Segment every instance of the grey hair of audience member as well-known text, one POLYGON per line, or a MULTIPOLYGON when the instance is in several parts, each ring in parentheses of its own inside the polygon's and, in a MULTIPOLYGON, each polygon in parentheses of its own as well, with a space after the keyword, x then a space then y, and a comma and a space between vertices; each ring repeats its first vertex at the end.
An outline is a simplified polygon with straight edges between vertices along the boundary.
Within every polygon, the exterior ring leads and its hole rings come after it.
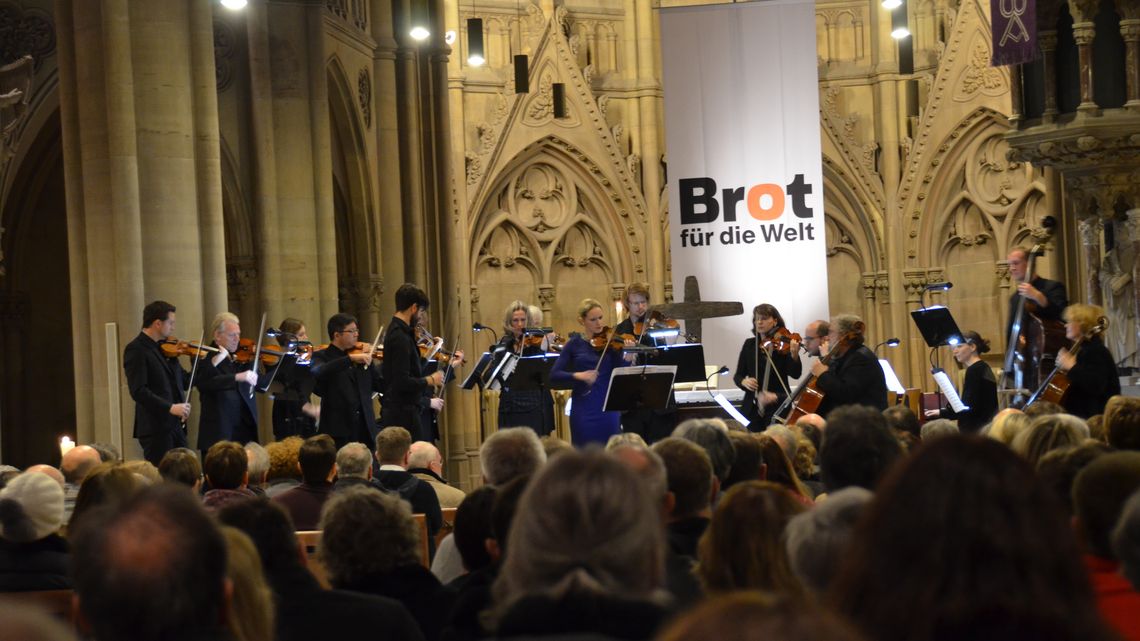
POLYGON ((1034 418, 1028 427, 1015 436, 1010 445, 1013 451, 1029 461, 1030 465, 1035 467, 1042 457, 1050 451, 1078 445, 1088 436, 1088 430, 1082 419, 1066 414, 1046 414, 1034 418))
POLYGON ((349 586, 399 567, 419 564, 419 534, 408 503, 397 495, 384 493, 365 487, 351 487, 341 493, 334 494, 323 507, 320 522, 322 533, 318 553, 326 568, 333 587, 349 586))
POLYGON ((575 594, 642 599, 654 598, 664 582, 664 557, 666 545, 658 507, 649 498, 647 488, 630 468, 602 451, 563 453, 538 473, 523 494, 510 530, 510 541, 498 579, 493 586, 497 615, 501 617, 522 597, 545 594, 557 598, 575 594))
POLYGON ((656 453, 643 444, 624 442, 611 447, 607 444, 607 453, 616 458, 636 473, 646 485, 649 495, 656 501, 663 503, 668 490, 667 473, 663 459, 656 453))
POLYGON ((101 462, 121 462, 123 459, 120 449, 116 446, 110 443, 94 442, 89 445, 96 450, 100 456, 101 462))
POLYGON ((951 436, 959 434, 959 427, 955 422, 949 419, 940 418, 929 421, 922 425, 920 432, 920 438, 925 441, 951 436))
POLYGON ((1117 558, 1121 564, 1121 571, 1136 590, 1140 590, 1140 491, 1136 491, 1129 498, 1112 533, 1112 546, 1117 558))
POLYGON ((440 454, 439 450, 432 443, 425 441, 414 441, 409 449, 408 469, 418 468, 422 469, 427 468, 433 463, 440 454))
POLYGON ((339 449, 336 456, 336 463, 338 476, 344 478, 367 478, 367 473, 372 463, 372 454, 368 447, 358 441, 347 444, 339 449))
POLYGON ((608 439, 604 449, 607 451, 611 451, 618 447, 625 445, 638 445, 646 448, 648 445, 642 436, 635 432, 621 432, 613 435, 608 439))
POLYGON ((537 435, 532 429, 525 427, 499 429, 486 439, 480 449, 480 463, 483 476, 486 482, 492 485, 501 485, 515 478, 534 474, 546 461, 546 453, 537 435))
POLYGON ((675 428, 672 435, 695 443, 703 448, 708 455, 712 464, 714 474, 722 485, 728 477, 732 465, 735 459, 735 447, 727 435, 727 426, 719 419, 702 419, 698 418, 685 420, 675 428))
POLYGON ((787 427, 779 424, 774 424, 766 428, 763 432, 773 437, 787 456, 790 461, 795 461, 798 446, 795 433, 787 427))
POLYGON ((809 510, 793 517, 786 526, 784 536, 791 569, 804 585, 819 596, 825 593, 843 560, 846 545, 850 540, 856 524, 873 497, 873 493, 862 487, 850 486, 832 494, 809 510))
POLYGON ((250 485, 260 485, 265 482, 265 478, 270 466, 270 460, 269 455, 265 448, 256 442, 252 441, 245 444, 244 448, 247 454, 248 464, 249 481, 250 485))

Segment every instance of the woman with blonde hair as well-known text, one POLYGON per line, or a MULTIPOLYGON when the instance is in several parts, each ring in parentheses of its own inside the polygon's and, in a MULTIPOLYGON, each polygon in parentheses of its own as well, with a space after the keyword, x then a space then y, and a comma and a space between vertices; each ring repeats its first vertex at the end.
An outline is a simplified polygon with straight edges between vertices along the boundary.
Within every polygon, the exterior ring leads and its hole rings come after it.
POLYGON ((275 611, 273 594, 265 578, 259 554, 249 536, 239 529, 223 524, 220 528, 226 543, 226 576, 233 584, 233 597, 227 622, 230 634, 235 641, 274 641, 274 631, 275 611))
POLYGON ((1103 413, 1105 406, 1111 397, 1121 392, 1118 374, 1113 357, 1103 343, 1102 335, 1109 325, 1104 310, 1098 306, 1083 304, 1072 304, 1063 311, 1067 339, 1073 341, 1082 340, 1079 349, 1072 351, 1062 348, 1057 357, 1057 363, 1061 371, 1066 372, 1070 385, 1061 403, 1067 413, 1084 418, 1103 413))
MULTIPOLYGON (((553 400, 548 390, 538 389, 511 389, 512 380, 508 378, 501 389, 498 412, 498 428, 529 427, 542 437, 552 432, 554 427, 553 400)), ((539 321, 535 319, 530 306, 520 299, 508 304, 504 317, 504 333, 495 348, 509 351, 521 357, 540 356, 545 353, 543 346, 545 340, 542 336, 535 337, 542 340, 530 345, 524 332, 526 328, 535 326, 539 321)))
POLYGON ((583 447, 590 443, 597 443, 604 446, 610 437, 620 432, 620 413, 603 411, 604 404, 612 371, 625 363, 621 347, 606 345, 596 348, 591 345, 590 339, 596 337, 602 342, 611 337, 605 333, 604 310, 600 302, 588 298, 579 303, 578 320, 583 328, 583 335, 571 338, 566 344, 554 365, 550 375, 552 382, 572 387, 570 421, 572 442, 575 447, 583 447))

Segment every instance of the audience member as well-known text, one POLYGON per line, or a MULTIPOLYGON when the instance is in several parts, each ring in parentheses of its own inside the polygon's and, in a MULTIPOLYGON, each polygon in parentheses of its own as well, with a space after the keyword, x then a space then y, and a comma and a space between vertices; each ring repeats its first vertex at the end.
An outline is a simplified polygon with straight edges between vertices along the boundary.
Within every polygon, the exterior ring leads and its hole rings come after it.
POLYGON ((64 511, 64 490, 57 481, 42 473, 27 471, 10 481, 0 492, 0 592, 14 592, 71 588, 68 570, 68 545, 59 534, 64 511))
POLYGON ((953 420, 939 418, 937 419, 929 420, 922 425, 920 432, 921 441, 925 443, 931 441, 941 438, 958 435, 959 433, 959 427, 953 420))
POLYGON ((1121 564, 1121 570, 1124 576, 1128 579, 1135 590, 1140 590, 1140 491, 1136 491, 1126 502, 1112 535, 1112 543, 1114 551, 1121 564))
POLYGON ((0 464, 0 490, 7 485, 7 484, 21 473, 20 469, 13 466, 0 464))
POLYGON ((234 641, 274 641, 274 610, 273 593, 267 585, 258 553, 249 537, 239 529, 223 525, 220 529, 226 543, 226 574, 233 587, 231 610, 227 614, 228 629, 234 641))
POLYGON ((663 460, 667 476, 667 492, 665 501, 667 517, 666 529, 668 546, 674 553, 695 560, 697 556, 697 546, 710 521, 712 514, 712 499, 718 490, 719 482, 714 475, 712 465, 705 450, 691 441, 677 437, 668 437, 657 442, 650 449, 663 460))
POLYGON ((336 588, 392 598, 403 603, 419 625, 426 641, 434 641, 438 639, 454 597, 421 563, 419 556, 419 535, 408 504, 395 496, 361 488, 351 488, 330 498, 322 513, 321 526, 323 533, 319 547, 319 554, 328 572, 330 583, 336 588))
POLYGON ((303 440, 298 456, 302 480, 301 484, 276 495, 272 498, 284 507, 299 531, 317 530, 322 507, 331 495, 332 489, 332 480, 336 474, 336 447, 332 437, 326 434, 319 434, 303 440))
POLYGON ((822 484, 818 483, 818 467, 817 463, 818 451, 810 440, 796 431, 794 435, 796 442, 796 456, 791 462, 795 474, 807 487, 810 492, 809 496, 814 496, 822 491, 822 484))
POLYGON ((244 449, 247 455, 248 462, 249 480, 247 486, 255 495, 264 495, 270 463, 269 455, 265 447, 256 442, 252 441, 244 444, 244 449))
POLYGON ((429 483, 414 476, 408 470, 412 440, 410 432, 403 427, 389 426, 380 431, 376 437, 376 460, 380 464, 376 479, 380 486, 389 491, 397 493, 400 497, 409 503, 413 513, 424 514, 428 531, 429 550, 434 555, 435 537, 443 523, 440 503, 437 495, 429 483))
POLYGON ((797 500, 806 505, 810 505, 814 497, 811 491, 802 482, 794 470, 792 462, 775 440, 765 433, 761 433, 756 435, 766 467, 766 480, 782 486, 795 496, 797 500))
POLYGON ((735 486, 724 494, 713 513, 711 521, 699 542, 697 573, 705 592, 715 594, 745 590, 758 590, 796 596, 802 596, 803 587, 792 571, 782 537, 788 521, 806 508, 782 486, 770 482, 748 481, 735 486))
POLYGON ((159 471, 164 481, 183 485, 191 488, 194 494, 198 494, 201 488, 203 477, 202 468, 197 451, 183 447, 172 449, 166 452, 159 465, 159 471))
POLYGON ((1103 414, 1097 414, 1090 417, 1085 421, 1089 431, 1089 438, 1102 443, 1107 443, 1107 436, 1105 431, 1103 414))
POLYGON ((628 445, 639 445, 644 447, 648 447, 648 445, 643 437, 639 434, 635 432, 621 432, 610 437, 605 446, 605 451, 611 451, 619 446, 628 445))
POLYGON ((289 436, 284 439, 268 444, 266 450, 270 459, 270 465, 266 477, 265 495, 271 498, 301 484, 301 478, 299 463, 299 455, 304 439, 298 436, 289 436))
POLYGON ((820 452, 820 468, 822 484, 829 493, 850 486, 859 486, 873 491, 878 482, 895 461, 901 458, 901 448, 891 432, 881 411, 865 406, 844 406, 830 413, 820 452))
POLYGON ((80 488, 71 519, 68 524, 69 531, 78 526, 85 514, 105 505, 117 505, 134 495, 141 485, 137 478, 120 463, 106 462, 97 466, 88 474, 80 488))
POLYGON ((38 473, 46 475, 56 482, 63 489, 65 485, 65 480, 61 472, 55 467, 45 464, 37 464, 28 467, 24 472, 38 473))
POLYGON ((240 444, 232 441, 219 441, 211 445, 207 452, 203 468, 208 489, 203 498, 203 505, 210 511, 214 511, 231 502, 248 499, 257 496, 247 488, 249 478, 247 453, 240 444))
POLYGON ((465 580, 470 574, 488 567, 493 561, 488 550, 488 540, 493 538, 491 515, 496 493, 494 486, 485 485, 468 494, 457 509, 453 529, 454 540, 462 561, 466 574, 448 585, 458 588, 457 582, 465 580))
POLYGON ((379 491, 387 491, 373 479, 373 454, 365 444, 357 442, 350 442, 343 446, 337 451, 336 458, 337 479, 333 486, 333 492, 341 492, 351 487, 366 487, 375 489, 379 491))
POLYGON ((1041 457, 1036 466, 1036 474, 1043 484, 1052 491, 1055 497, 1061 502, 1067 516, 1071 517, 1073 513, 1072 490, 1075 479, 1079 472, 1095 459, 1114 450, 1103 442, 1086 441, 1078 446, 1052 450, 1041 457))
POLYGON ((1031 419, 1054 414, 1060 414, 1065 412, 1064 408, 1058 404, 1047 401, 1039 400, 1024 408, 1024 414, 1031 419))
POLYGON ((1131 641, 1140 641, 1140 596, 1120 572, 1120 564, 1112 547, 1111 536, 1129 497, 1140 488, 1140 452, 1126 451, 1106 454, 1093 460, 1076 477, 1072 493, 1074 510, 1073 527, 1085 552, 1084 558, 1098 606, 1104 618, 1122 637, 1131 641))
POLYGON ((99 452, 89 445, 77 445, 62 456, 60 467, 65 482, 64 489, 65 494, 64 505, 64 524, 68 523, 72 514, 80 486, 83 480, 101 461, 99 452))
POLYGON ((492 434, 485 440, 480 449, 480 463, 484 482, 493 485, 500 485, 520 476, 532 476, 546 462, 547 456, 542 444, 533 430, 523 427, 501 429, 492 434))
POLYGON ((121 463, 123 459, 120 449, 116 446, 110 443, 94 442, 90 444, 99 454, 102 463, 121 463))
POLYGON ((494 587, 497 637, 503 639, 515 637, 539 638, 568 635, 579 638, 614 637, 625 639, 649 639, 665 618, 666 611, 654 599, 664 579, 663 559, 665 545, 657 508, 648 495, 646 486, 623 464, 601 452, 571 453, 560 455, 533 478, 518 507, 502 568, 494 587))
POLYGON ((774 424, 764 429, 762 433, 767 435, 776 441, 790 462, 795 461, 797 454, 797 443, 794 432, 784 425, 774 424))
POLYGON ((1104 428, 1107 442, 1115 448, 1123 450, 1140 450, 1140 398, 1118 395, 1110 398, 1104 410, 1104 428))
POLYGON ((1076 446, 1088 436, 1086 427, 1082 430, 1083 420, 1074 416, 1059 413, 1042 415, 1033 419, 1028 428, 1024 429, 1015 437, 1010 446, 1013 451, 1022 456, 1035 468, 1042 456, 1053 450, 1076 446))
POLYGON ((80 619, 79 629, 97 641, 205 641, 229 637, 224 631, 231 607, 225 572, 225 543, 216 526, 196 499, 181 489, 164 484, 143 489, 119 504, 109 504, 91 513, 77 524, 73 539, 73 576, 80 619))
POLYGON ((916 437, 921 437, 921 425, 918 417, 912 409, 905 405, 892 405, 882 412, 887 421, 888 427, 895 431, 909 433, 916 437))
POLYGON ((408 472, 417 478, 428 483, 435 492, 441 508, 457 508, 466 495, 462 490, 450 485, 443 477, 443 461, 441 453, 435 445, 426 441, 419 441, 411 444, 408 460, 408 472))
POLYGON ((726 490, 736 484, 744 481, 765 480, 767 471, 760 442, 753 433, 746 431, 730 431, 728 435, 735 452, 735 459, 723 486, 722 490, 726 490))
POLYGON ((827 610, 807 600, 776 594, 753 592, 742 592, 717 596, 677 619, 658 637, 658 641, 706 641, 710 639, 738 641, 858 641, 862 639, 849 623, 827 610))
POLYGON ((826 421, 822 416, 813 413, 804 415, 797 420, 794 426, 797 429, 812 442, 817 452, 821 449, 822 439, 826 426, 826 421))
POLYGON ((686 420, 680 423, 671 436, 682 438, 697 444, 705 450, 713 467, 714 474, 718 480, 718 491, 727 478, 735 458, 735 453, 732 443, 729 439, 727 428, 722 420, 714 418, 698 418, 686 420))
POLYGON ((865 517, 861 519, 829 596, 838 613, 849 617, 868 638, 878 641, 925 641, 955 639, 1107 640, 1112 637, 1099 617, 1073 534, 1056 502, 1025 461, 993 440, 964 436, 941 439, 919 448, 884 480, 865 517))
POLYGON ((982 433, 986 436, 1007 445, 1011 444, 1014 438, 1031 423, 1032 419, 1020 410, 1015 408, 1006 408, 998 412, 993 420, 987 427, 983 428, 982 433))
POLYGON ((546 461, 559 454, 574 450, 574 447, 568 442, 559 438, 552 434, 547 434, 539 439, 543 450, 546 456, 546 461))
POLYGON ((159 483, 163 480, 157 467, 148 461, 141 459, 137 459, 123 462, 122 465, 130 472, 135 475, 142 485, 147 486, 159 483))
POLYGON ((311 641, 315 639, 351 639, 368 638, 380 641, 423 641, 418 625, 400 603, 388 598, 339 590, 324 590, 305 567, 293 526, 284 508, 264 498, 229 505, 218 512, 220 522, 242 530, 251 538, 258 551, 266 578, 275 595, 277 641, 311 641))
POLYGON ((826 593, 841 565, 856 524, 873 498, 873 494, 864 488, 851 486, 831 494, 813 508, 791 518, 786 527, 784 538, 792 571, 804 586, 820 597, 826 593))

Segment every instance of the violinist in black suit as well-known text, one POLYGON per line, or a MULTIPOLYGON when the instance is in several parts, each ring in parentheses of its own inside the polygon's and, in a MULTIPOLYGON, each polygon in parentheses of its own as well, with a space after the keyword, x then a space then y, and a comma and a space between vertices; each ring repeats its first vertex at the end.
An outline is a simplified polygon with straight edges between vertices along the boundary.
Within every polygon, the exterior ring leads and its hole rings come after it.
POLYGON ((358 343, 359 331, 356 319, 349 314, 339 313, 331 317, 326 326, 331 341, 327 348, 314 352, 310 369, 316 381, 314 393, 321 397, 319 432, 332 437, 338 449, 349 442, 362 442, 372 447, 377 431, 372 395, 383 392, 384 384, 379 367, 373 364, 373 355, 364 350, 354 350, 358 343))
POLYGON ((741 408, 750 422, 748 428, 753 431, 763 431, 771 422, 775 411, 788 396, 787 379, 800 377, 802 373, 802 364, 799 358, 800 342, 791 340, 788 332, 786 349, 772 348, 773 344, 782 340, 786 324, 778 310, 772 305, 764 303, 756 306, 753 310, 752 336, 745 341, 740 352, 734 378, 735 384, 746 392, 741 408))
POLYGON ((147 305, 143 311, 142 331, 124 348, 123 365, 130 395, 136 403, 133 434, 139 441, 147 461, 157 466, 168 450, 188 445, 183 422, 190 416, 191 406, 184 398, 187 374, 175 358, 167 358, 163 353, 159 343, 171 337, 175 327, 175 306, 165 301, 157 300, 147 305))
POLYGON ((829 324, 829 334, 821 349, 821 355, 826 356, 833 350, 837 350, 828 365, 820 361, 813 364, 812 372, 817 378, 817 389, 825 394, 816 413, 826 418, 828 412, 836 407, 852 404, 868 405, 883 411, 887 406, 887 390, 884 373, 873 351, 864 345, 865 335, 865 325, 858 316, 845 314, 834 317, 829 324))
POLYGON ((212 346, 218 351, 202 361, 194 383, 200 393, 202 404, 202 415, 199 423, 198 446, 205 461, 205 454, 212 445, 220 441, 233 441, 243 444, 258 440, 258 410, 253 392, 258 379, 255 363, 237 363, 234 357, 240 345, 241 331, 238 316, 228 312, 223 312, 215 316, 212 325, 212 346))

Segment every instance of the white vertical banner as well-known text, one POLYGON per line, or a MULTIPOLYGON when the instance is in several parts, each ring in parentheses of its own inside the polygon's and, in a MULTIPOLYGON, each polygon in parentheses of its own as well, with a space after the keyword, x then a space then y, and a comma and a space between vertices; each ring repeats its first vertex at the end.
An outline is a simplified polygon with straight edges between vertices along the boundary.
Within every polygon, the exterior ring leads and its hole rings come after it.
POLYGON ((814 5, 812 0, 770 0, 757 2, 660 9, 667 153, 672 275, 675 301, 681 301, 686 276, 696 276, 702 301, 742 301, 745 312, 743 317, 703 320, 702 331, 707 363, 735 368, 741 344, 750 334, 752 307, 763 302, 776 306, 792 331, 801 333, 812 320, 828 318, 828 302, 814 5))

